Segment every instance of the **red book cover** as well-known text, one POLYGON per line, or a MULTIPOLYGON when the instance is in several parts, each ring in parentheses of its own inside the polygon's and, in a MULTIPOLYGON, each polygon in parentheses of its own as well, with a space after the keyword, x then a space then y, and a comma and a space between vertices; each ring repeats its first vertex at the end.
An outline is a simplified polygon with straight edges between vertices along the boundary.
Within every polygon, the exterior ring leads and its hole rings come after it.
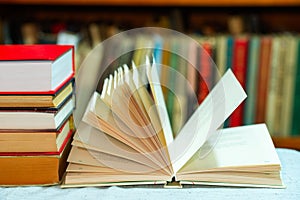
POLYGON ((199 70, 200 74, 198 92, 198 104, 201 104, 208 94, 210 89, 212 88, 212 80, 213 76, 212 74, 213 70, 211 65, 212 61, 211 62, 212 50, 212 45, 208 43, 204 43, 203 45, 202 43, 202 49, 200 49, 200 57, 199 70))
POLYGON ((53 61, 72 48, 74 47, 70 45, 59 45, 45 44, 47 45, 42 44, 38 44, 36 45, 0 45, 0 61, 7 61, 28 60, 51 60, 53 61))
MULTIPOLYGON (((72 72, 69 76, 65 78, 63 82, 62 82, 54 88, 50 90, 44 91, 14 91, 0 90, 0 94, 54 94, 64 86, 68 82, 74 77, 75 70, 74 59, 74 47, 71 45, 40 44, 39 44, 34 45, 0 45, 0 63, 3 62, 17 61, 15 62, 24 61, 54 61, 70 50, 72 50, 72 72)), ((18 73, 16 76, 20 76, 18 73)), ((1 72, 1 67, 0 70, 1 72)))
POLYGON ((266 105, 268 85, 269 80, 270 64, 271 49, 272 43, 272 38, 267 36, 268 37, 263 37, 261 40, 261 48, 259 60, 258 77, 258 85, 256 112, 256 123, 261 123, 265 122, 265 117, 266 105))
MULTIPOLYGON (((240 38, 236 38, 234 42, 233 55, 233 57, 232 70, 235 75, 243 88, 247 87, 246 86, 246 77, 247 69, 248 49, 248 39, 244 37, 240 38)), ((241 126, 243 121, 244 103, 242 103, 232 114, 229 121, 229 125, 230 127, 241 126)))

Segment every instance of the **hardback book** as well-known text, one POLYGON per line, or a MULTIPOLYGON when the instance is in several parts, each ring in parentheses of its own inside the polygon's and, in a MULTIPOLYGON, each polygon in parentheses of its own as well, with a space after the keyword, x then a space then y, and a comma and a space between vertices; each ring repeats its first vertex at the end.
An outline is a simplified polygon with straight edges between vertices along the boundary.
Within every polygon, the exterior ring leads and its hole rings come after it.
POLYGON ((300 124, 298 120, 300 119, 300 104, 298 103, 300 99, 300 39, 298 39, 297 42, 297 48, 296 52, 297 56, 295 74, 295 84, 293 102, 292 123, 291 127, 291 131, 292 135, 300 135, 300 124))
POLYGON ((293 113, 299 112, 299 102, 297 98, 299 95, 299 66, 300 68, 299 61, 299 37, 291 36, 284 36, 284 44, 289 47, 285 51, 285 55, 284 66, 285 66, 283 74, 284 79, 283 80, 283 90, 281 98, 282 98, 282 102, 281 111, 282 115, 281 117, 280 136, 284 137, 292 135, 296 135, 300 133, 300 129, 293 131, 291 126, 298 126, 299 128, 297 117, 293 118, 293 113))
POLYGON ((59 155, 62 150, 74 131, 73 118, 72 116, 66 120, 62 126, 57 130, 51 130, 53 131, 45 130, 0 130, 0 156, 19 155, 28 155, 30 154, 35 155, 37 152, 41 154, 54 155, 59 155))
POLYGON ((5 107, 12 107, 33 108, 31 107, 40 108, 38 107, 47 108, 57 108, 61 105, 62 105, 65 100, 66 99, 70 98, 74 93, 74 79, 72 79, 64 85, 57 92, 53 94, 0 94, 0 107, 4 108, 5 107))
POLYGON ((0 185, 4 186, 31 185, 55 185, 60 184, 66 168, 67 164, 66 160, 70 149, 70 145, 72 137, 70 137, 68 141, 65 142, 58 155, 52 155, 42 154, 38 153, 34 154, 31 153, 27 155, 10 155, 0 156, 0 185))
POLYGON ((43 94, 54 94, 67 82, 74 77, 74 53, 73 46, 69 45, 0 45, 0 94, 43 94))
POLYGON ((283 187, 280 172, 281 165, 266 126, 261 124, 222 129, 222 125, 226 119, 242 102, 246 97, 244 90, 230 69, 223 76, 183 126, 174 138, 155 62, 150 63, 149 59, 146 59, 146 70, 140 70, 134 67, 130 70, 126 65, 117 69, 116 73, 104 80, 103 87, 93 92, 74 137, 71 151, 68 158, 69 165, 62 187, 106 186, 115 185, 161 184, 172 187, 180 187, 185 184, 194 184, 248 187, 270 187, 279 188, 283 187), (141 71, 145 71, 148 79, 144 83, 140 78, 141 71), (150 85, 150 90, 145 86, 150 85))
POLYGON ((283 77, 284 63, 284 48, 281 48, 285 41, 283 41, 281 36, 273 37, 271 52, 270 70, 268 80, 269 78, 269 82, 267 90, 267 98, 265 114, 265 121, 269 128, 270 134, 274 136, 279 136, 279 130, 281 123, 280 119, 282 115, 280 105, 281 107, 283 85, 283 80, 287 77, 283 77))
POLYGON ((266 109, 267 105, 268 89, 270 72, 271 64, 271 59, 273 38, 270 36, 263 36, 262 38, 261 36, 260 51, 259 59, 258 76, 258 82, 259 84, 257 90, 256 114, 256 116, 255 123, 260 123, 265 122, 266 118, 266 109))
MULTIPOLYGON (((246 80, 247 66, 248 52, 249 38, 246 36, 242 36, 240 37, 236 37, 234 41, 233 50, 232 70, 235 75, 242 86, 244 88, 246 88, 246 80)), ((244 101, 232 114, 229 121, 229 126, 231 127, 240 126, 243 124, 244 106, 244 101)))
POLYGON ((71 116, 75 107, 75 99, 72 95, 70 98, 64 100, 64 103, 60 107, 56 108, 14 108, 16 107, 8 108, 0 108, 0 129, 4 130, 5 129, 14 130, 18 129, 23 130, 21 129, 28 130, 56 130, 60 128, 65 120, 71 116))
POLYGON ((259 55, 260 51, 260 37, 256 35, 253 35, 249 40, 248 62, 246 77, 246 88, 245 88, 248 95, 248 96, 245 102, 243 121, 244 124, 247 125, 255 123, 256 109, 257 92, 258 84, 258 80, 257 82, 258 76, 259 55))

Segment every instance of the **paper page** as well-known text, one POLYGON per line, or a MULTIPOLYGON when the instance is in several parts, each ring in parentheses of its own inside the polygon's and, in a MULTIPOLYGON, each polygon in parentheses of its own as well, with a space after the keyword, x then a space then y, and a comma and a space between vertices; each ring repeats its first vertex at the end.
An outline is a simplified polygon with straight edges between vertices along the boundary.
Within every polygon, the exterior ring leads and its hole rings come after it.
POLYGON ((278 157, 273 144, 269 133, 265 124, 256 124, 258 125, 253 125, 231 128, 220 130, 221 134, 219 137, 218 141, 209 154, 203 157, 201 154, 201 150, 204 148, 210 148, 211 143, 206 143, 192 158, 180 171, 180 173, 187 173, 196 172, 213 169, 217 169, 222 170, 219 168, 238 167, 242 167, 262 165, 280 165, 280 161, 278 157))
POLYGON ((226 119, 238 106, 246 97, 246 93, 244 91, 242 87, 230 69, 225 74, 190 118, 181 130, 178 136, 169 146, 169 150, 171 161, 173 164, 173 169, 175 174, 190 159, 204 143, 208 137, 218 129, 226 119))
POLYGON ((147 74, 148 78, 151 88, 154 98, 159 118, 164 134, 167 146, 169 146, 173 141, 173 135, 171 127, 170 121, 166 107, 166 106, 162 90, 155 63, 153 63, 153 66, 147 65, 147 74))

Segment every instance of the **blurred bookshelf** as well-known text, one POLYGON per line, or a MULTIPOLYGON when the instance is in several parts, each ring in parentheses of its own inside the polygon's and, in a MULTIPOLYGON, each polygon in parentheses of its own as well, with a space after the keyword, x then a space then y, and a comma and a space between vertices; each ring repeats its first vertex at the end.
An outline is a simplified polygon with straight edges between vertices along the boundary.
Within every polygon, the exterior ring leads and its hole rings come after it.
MULTIPOLYGON (((204 0, 170 0, 172 1, 146 0, 142 1, 136 0, 42 0, 0 0, 0 31, 0 43, 57 43, 57 33, 61 30, 65 29, 73 36, 79 36, 80 40, 89 37, 88 28, 91 24, 97 24, 103 29, 105 29, 105 33, 101 32, 100 41, 120 31, 138 27, 151 26, 155 26, 168 28, 176 30, 189 34, 198 34, 207 37, 213 37, 220 34, 229 35, 240 35, 230 28, 230 20, 238 18, 244 22, 242 34, 249 33, 252 35, 268 35, 291 34, 299 36, 300 28, 299 22, 300 20, 300 0, 241 0, 237 1, 225 0, 206 1, 204 0), (24 29, 28 29, 31 36, 24 38, 24 29)), ((292 148, 300 151, 300 133, 291 135, 286 133, 284 136, 273 135, 274 144, 278 147, 292 148)), ((88 52, 92 49, 93 45, 89 44, 87 47, 77 54, 78 66, 88 52)), ((87 43, 92 43, 89 39, 87 43)))

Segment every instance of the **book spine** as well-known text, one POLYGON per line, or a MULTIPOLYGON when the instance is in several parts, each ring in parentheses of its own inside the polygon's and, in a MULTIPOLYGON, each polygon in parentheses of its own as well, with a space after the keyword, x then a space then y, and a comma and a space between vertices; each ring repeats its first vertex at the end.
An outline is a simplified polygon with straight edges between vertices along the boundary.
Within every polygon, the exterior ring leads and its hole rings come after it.
POLYGON ((283 97, 278 97, 277 94, 279 90, 279 84, 281 84, 279 81, 280 72, 281 58, 281 53, 280 46, 281 38, 277 37, 273 37, 273 43, 271 51, 271 56, 272 60, 271 61, 269 77, 268 76, 269 82, 267 92, 266 113, 266 117, 265 119, 269 129, 271 135, 275 135, 275 115, 280 113, 276 110, 277 105, 277 98, 281 98, 283 97))
POLYGON ((285 137, 290 135, 291 133, 291 127, 293 119, 292 116, 293 111, 292 113, 294 103, 293 100, 295 93, 296 71, 297 49, 297 38, 292 36, 286 36, 285 39, 286 51, 284 64, 285 68, 283 78, 283 85, 284 83, 282 96, 281 117, 282 115, 280 130, 279 129, 280 136, 285 137))
POLYGON ((167 86, 169 81, 170 71, 169 67, 170 63, 170 55, 171 55, 169 51, 170 49, 170 40, 166 39, 165 38, 163 46, 164 50, 162 52, 162 62, 160 78, 161 83, 162 87, 162 91, 164 96, 165 101, 167 100, 168 90, 167 86))
POLYGON ((227 68, 226 64, 227 62, 227 54, 226 56, 227 50, 227 37, 224 35, 222 35, 217 37, 216 55, 216 63, 221 77, 225 72, 227 68))
POLYGON ((176 76, 176 86, 175 90, 176 98, 174 98, 173 117, 173 123, 172 121, 174 134, 176 137, 182 127, 185 123, 187 119, 188 105, 187 87, 187 83, 186 79, 187 75, 187 62, 185 58, 189 55, 187 53, 188 49, 184 40, 179 40, 179 46, 180 46, 178 58, 178 65, 177 67, 178 73, 176 76))
MULTIPOLYGON (((175 99, 176 97, 174 91, 175 93, 176 81, 176 74, 178 73, 178 69, 179 55, 175 54, 176 53, 171 53, 170 57, 170 61, 169 80, 167 99, 167 109, 169 116, 171 124, 172 130, 174 125, 173 122, 173 112, 175 99)), ((172 49, 177 49, 178 47, 177 41, 173 40, 172 41, 171 47, 172 52, 178 52, 175 50, 173 51, 172 49)), ((173 131, 174 136, 176 135, 173 131)))
POLYGON ((293 114, 292 121, 293 119, 291 133, 293 136, 298 135, 299 137, 300 133, 300 122, 299 124, 300 118, 300 79, 300 39, 298 36, 297 41, 297 50, 296 55, 297 53, 296 70, 296 78, 294 98, 293 114))
POLYGON ((202 48, 200 52, 200 65, 199 70, 200 68, 200 74, 201 78, 199 82, 198 101, 199 104, 203 103, 202 102, 208 94, 210 89, 212 88, 213 78, 213 74, 211 58, 212 54, 212 48, 211 44, 207 43, 203 43, 202 46, 202 48))
POLYGON ((248 64, 247 70, 246 85, 246 91, 248 95, 248 96, 245 102, 244 120, 244 124, 253 124, 255 121, 256 110, 255 110, 257 94, 257 78, 258 64, 258 60, 260 48, 260 39, 258 36, 254 36, 256 37, 251 38, 249 45, 248 64))
POLYGON ((264 123, 265 121, 266 100, 267 98, 267 90, 269 79, 270 63, 270 59, 272 42, 272 38, 268 36, 266 36, 261 38, 261 40, 260 49, 261 49, 259 57, 258 81, 257 96, 256 113, 256 117, 255 122, 258 123, 264 123))
POLYGON ((188 105, 187 118, 189 118, 198 106, 197 95, 196 97, 198 86, 198 62, 198 54, 199 56, 198 50, 198 46, 195 42, 191 42, 189 45, 188 54, 188 60, 189 62, 187 68, 187 81, 189 82, 190 86, 191 87, 187 89, 188 101, 188 105))
MULTIPOLYGON (((234 41, 233 61, 233 66, 232 68, 235 75, 243 88, 247 87, 246 86, 246 79, 247 65, 248 45, 248 39, 246 38, 236 38, 235 43, 234 41)), ((244 102, 232 113, 230 120, 230 126, 233 127, 242 125, 243 121, 244 102)))

